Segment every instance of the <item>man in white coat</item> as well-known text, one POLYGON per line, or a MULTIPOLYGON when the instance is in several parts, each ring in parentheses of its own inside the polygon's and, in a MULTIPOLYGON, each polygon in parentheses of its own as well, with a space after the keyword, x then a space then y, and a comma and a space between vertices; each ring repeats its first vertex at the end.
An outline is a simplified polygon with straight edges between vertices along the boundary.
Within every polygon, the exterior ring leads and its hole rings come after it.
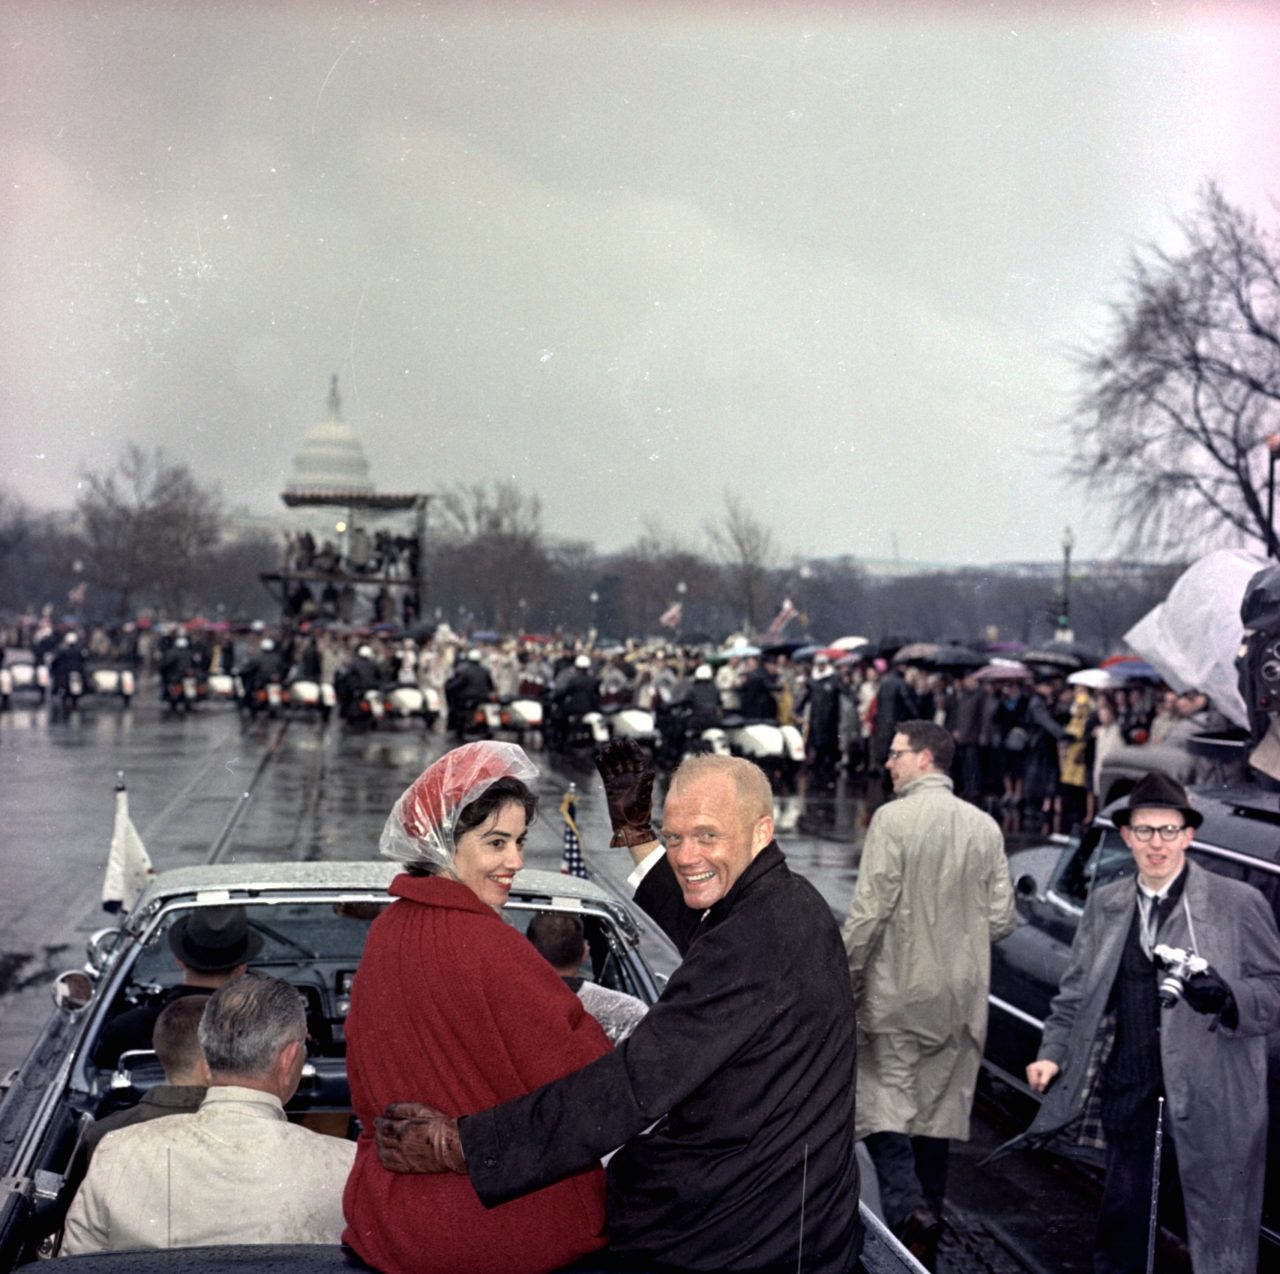
POLYGON ((208 1000, 198 1035, 213 1081, 198 1111, 108 1132, 96 1150, 87 1175, 69 1210, 61 1254, 233 1244, 338 1244, 343 1229, 342 1194, 355 1152, 355 1143, 310 1131, 289 1122, 282 1106, 296 1092, 306 1057, 306 1015, 299 991, 282 980, 246 973, 228 982, 208 1000))
POLYGON ((988 815, 955 796, 949 772, 955 749, 951 733, 930 721, 902 721, 891 741, 886 767, 897 797, 873 816, 862 854, 857 886, 843 932, 854 988, 858 1022, 857 1129, 877 1169, 886 1222, 928 1267, 933 1263, 940 1233, 949 1139, 967 1140, 976 1081, 986 1034, 991 944, 1012 931, 1015 921, 1012 887, 1000 829, 988 815))

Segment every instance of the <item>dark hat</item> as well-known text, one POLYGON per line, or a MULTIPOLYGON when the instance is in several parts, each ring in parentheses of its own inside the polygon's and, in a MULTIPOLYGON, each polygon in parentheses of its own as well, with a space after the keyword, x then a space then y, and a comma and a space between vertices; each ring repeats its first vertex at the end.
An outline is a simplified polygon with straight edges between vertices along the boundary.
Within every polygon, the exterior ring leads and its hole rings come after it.
POLYGON ((1127 805, 1113 811, 1112 818, 1117 826, 1123 827, 1128 825, 1133 811, 1140 808, 1172 808, 1181 812, 1187 825, 1193 828, 1199 827, 1203 821, 1203 815, 1192 806, 1183 786, 1163 773, 1151 772, 1141 778, 1130 792, 1127 805))
POLYGON ((169 930, 168 937, 171 948, 183 965, 198 973, 212 973, 228 971, 249 961, 261 951, 263 944, 262 936, 249 928, 245 910, 239 904, 199 908, 180 918, 169 930))

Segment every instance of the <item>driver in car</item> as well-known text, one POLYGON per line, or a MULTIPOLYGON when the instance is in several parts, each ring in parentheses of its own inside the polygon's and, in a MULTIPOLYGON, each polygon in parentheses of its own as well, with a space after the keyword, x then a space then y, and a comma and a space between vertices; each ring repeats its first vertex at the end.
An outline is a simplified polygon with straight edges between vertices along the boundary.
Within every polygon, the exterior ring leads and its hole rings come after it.
POLYGON ((104 1029, 95 1059, 100 1067, 114 1066, 125 1051, 151 1049, 156 1021, 167 1006, 189 995, 207 996, 244 971, 263 947, 263 937, 249 926, 245 909, 240 904, 198 908, 177 920, 168 930, 168 942, 183 975, 181 984, 170 987, 155 1001, 144 1003, 117 1015, 104 1029))

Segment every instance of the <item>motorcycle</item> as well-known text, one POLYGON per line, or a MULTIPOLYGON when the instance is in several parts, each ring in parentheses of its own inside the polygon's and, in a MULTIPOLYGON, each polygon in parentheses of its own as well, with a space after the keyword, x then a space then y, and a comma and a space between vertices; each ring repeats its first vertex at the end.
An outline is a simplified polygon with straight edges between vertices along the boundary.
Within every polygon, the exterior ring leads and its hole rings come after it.
POLYGON ((522 743, 530 732, 543 730, 543 706, 540 700, 516 694, 504 696, 477 704, 474 721, 476 728, 483 731, 487 738, 501 732, 513 735, 522 743))
POLYGON ((120 697, 124 707, 128 707, 136 690, 135 675, 130 668, 95 667, 89 671, 89 688, 95 695, 115 695, 120 697))
POLYGON ((428 729, 433 728, 440 711, 439 693, 432 687, 423 688, 415 684, 401 682, 389 689, 383 697, 386 716, 399 718, 420 717, 428 729))
POLYGON ((195 678, 190 676, 182 676, 169 679, 162 684, 162 699, 168 706, 171 713, 190 713, 196 701, 196 687, 195 678))
POLYGON ((598 711, 591 711, 570 718, 567 724, 566 750, 585 749, 593 749, 609 741, 610 733, 603 714, 598 711))
POLYGON ((331 683, 317 681, 307 678, 298 678, 287 685, 283 691, 284 702, 291 709, 297 709, 317 713, 324 722, 328 721, 337 702, 335 689, 331 683))
POLYGON ((386 715, 385 701, 381 691, 375 688, 369 688, 360 693, 352 702, 351 710, 348 720, 353 723, 366 723, 374 728, 386 715))
POLYGON ((751 760, 775 777, 786 780, 794 778, 805 759, 804 742, 799 730, 794 726, 764 721, 750 721, 737 716, 726 716, 722 725, 731 753, 751 760))
POLYGON ((278 718, 283 710, 285 702, 285 694, 282 684, 277 676, 273 676, 263 682, 255 685, 252 691, 247 695, 246 704, 252 717, 256 717, 263 712, 271 719, 278 718))
POLYGON ((605 707, 603 714, 611 738, 626 738, 632 740, 652 753, 656 750, 659 740, 653 713, 637 707, 620 705, 605 707))
POLYGON ((209 674, 207 680, 208 697, 212 700, 225 701, 239 701, 243 696, 243 687, 238 676, 232 674, 219 672, 209 674))
POLYGON ((67 671, 64 681, 60 689, 60 696, 63 709, 68 712, 77 708, 85 690, 84 677, 80 670, 74 668, 67 671))
POLYGON ((50 675, 47 665, 37 660, 24 650, 13 650, 8 653, 4 671, 7 675, 8 690, 5 695, 10 696, 22 691, 31 691, 36 694, 38 703, 44 704, 50 685, 50 675))

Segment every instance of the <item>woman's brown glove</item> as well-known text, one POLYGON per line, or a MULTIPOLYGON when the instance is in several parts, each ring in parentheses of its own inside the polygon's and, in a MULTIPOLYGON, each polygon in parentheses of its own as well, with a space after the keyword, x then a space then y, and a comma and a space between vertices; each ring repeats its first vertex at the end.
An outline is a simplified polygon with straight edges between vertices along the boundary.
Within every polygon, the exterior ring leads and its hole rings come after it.
POLYGON ((613 832, 610 847, 632 847, 656 841, 658 837, 651 824, 652 812, 652 789, 655 776, 653 765, 646 753, 633 739, 619 738, 605 744, 595 753, 595 764, 603 782, 613 832))
POLYGON ((385 1114, 375 1119, 375 1137, 379 1158, 384 1168, 396 1173, 431 1173, 452 1172, 467 1176, 467 1166, 458 1131, 458 1121, 426 1105, 415 1103, 393 1103, 387 1107, 385 1114))

